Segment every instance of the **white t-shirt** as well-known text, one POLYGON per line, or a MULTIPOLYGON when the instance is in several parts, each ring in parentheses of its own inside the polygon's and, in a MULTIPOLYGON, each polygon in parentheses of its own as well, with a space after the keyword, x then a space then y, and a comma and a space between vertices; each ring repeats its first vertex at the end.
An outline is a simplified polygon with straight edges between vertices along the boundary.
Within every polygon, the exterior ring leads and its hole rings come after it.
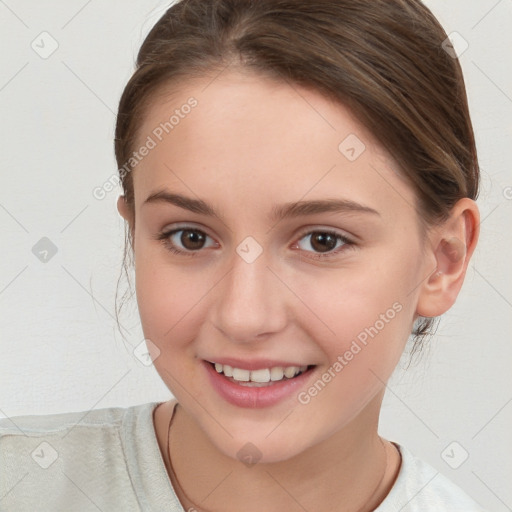
MULTIPOLYGON (((83 412, 33 416, 22 416, 0 419, 0 512, 59 511, 89 512, 130 511, 180 512, 184 511, 173 489, 160 452, 153 424, 153 412, 159 401, 125 408, 108 408, 83 412)), ((484 512, 484 510, 459 488, 431 466, 414 456, 408 449, 396 443, 402 455, 402 464, 394 486, 375 512, 484 512)))

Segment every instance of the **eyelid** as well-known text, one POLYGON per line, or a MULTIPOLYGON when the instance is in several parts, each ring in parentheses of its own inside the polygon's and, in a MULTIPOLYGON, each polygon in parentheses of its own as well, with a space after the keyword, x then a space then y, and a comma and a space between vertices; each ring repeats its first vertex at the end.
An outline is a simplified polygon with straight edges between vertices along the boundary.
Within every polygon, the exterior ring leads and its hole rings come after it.
POLYGON ((203 232, 209 236, 213 238, 208 232, 208 228, 200 223, 188 222, 178 222, 173 224, 167 224, 159 231, 164 232, 168 232, 175 231, 181 229, 195 229, 203 232))

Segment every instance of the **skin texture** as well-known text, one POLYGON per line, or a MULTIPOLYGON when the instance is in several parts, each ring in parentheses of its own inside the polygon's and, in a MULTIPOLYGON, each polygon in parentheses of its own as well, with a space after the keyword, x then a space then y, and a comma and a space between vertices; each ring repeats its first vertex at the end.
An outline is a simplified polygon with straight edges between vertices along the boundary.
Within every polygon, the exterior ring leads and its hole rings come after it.
MULTIPOLYGON (((457 296, 478 237, 478 209, 471 199, 459 200, 447 221, 423 234, 414 191, 400 175, 394 162, 343 105, 329 101, 321 93, 235 70, 225 70, 220 76, 185 82, 156 98, 141 126, 139 144, 193 95, 199 104, 144 157, 133 172, 135 196, 135 220, 122 196, 118 202, 119 212, 130 224, 134 238, 136 289, 144 336, 156 346, 154 366, 179 403, 173 424, 170 451, 178 480, 189 500, 208 510, 315 510, 372 510, 389 492, 401 463, 398 452, 388 441, 383 446, 377 432, 379 413, 386 383, 399 360, 417 315, 438 316, 450 308, 457 296), (374 326, 383 314, 389 320, 308 404, 299 403, 296 393, 270 408, 242 409, 228 403, 213 390, 200 361, 224 357, 285 360, 316 367, 303 389, 307 391, 367 327, 374 326), (322 213, 270 222, 267 218, 272 207, 283 202, 346 198, 376 210, 377 214, 360 212, 322 213), (183 224, 209 235, 195 256, 173 254, 155 236, 183 224), (142 204, 149 195, 162 189, 209 202, 221 216, 222 220, 163 203, 142 204), (343 245, 339 240, 328 258, 314 259, 321 253, 311 234, 335 231, 354 243, 343 245), (337 147, 350 134, 355 134, 366 147, 357 159, 351 162, 337 147), (237 452, 250 441, 262 452, 258 464, 248 468, 237 459, 237 452), (249 264, 235 250, 250 235, 264 251, 249 264), (401 310, 389 319, 394 303, 401 310), (384 477, 375 494, 371 496, 384 473, 384 477)), ((165 451, 170 408, 166 403, 155 412, 155 426, 160 448, 165 451)), ((182 245, 181 232, 171 238, 183 252, 194 245, 182 245)))

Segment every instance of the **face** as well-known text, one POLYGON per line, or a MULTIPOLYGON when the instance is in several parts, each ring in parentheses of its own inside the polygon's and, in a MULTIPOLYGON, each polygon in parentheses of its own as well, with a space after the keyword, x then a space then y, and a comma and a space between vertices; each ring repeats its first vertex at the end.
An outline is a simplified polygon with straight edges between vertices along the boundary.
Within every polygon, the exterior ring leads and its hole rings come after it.
POLYGON ((225 71, 220 76, 186 83, 169 91, 150 107, 141 129, 137 146, 152 146, 133 171, 135 198, 134 242, 137 298, 143 330, 158 373, 184 409, 220 451, 234 458, 252 442, 263 463, 289 459, 343 431, 362 429, 370 416, 377 420, 381 393, 402 353, 417 313, 418 287, 432 269, 424 256, 414 191, 398 173, 396 165, 346 108, 313 91, 251 75, 225 71), (162 131, 162 126, 174 113, 173 128, 162 131))

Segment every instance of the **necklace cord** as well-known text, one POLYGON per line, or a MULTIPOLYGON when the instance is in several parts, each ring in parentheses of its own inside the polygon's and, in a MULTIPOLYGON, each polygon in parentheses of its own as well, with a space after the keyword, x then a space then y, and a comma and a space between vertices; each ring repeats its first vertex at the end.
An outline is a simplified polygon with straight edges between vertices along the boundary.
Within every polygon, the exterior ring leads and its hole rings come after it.
MULTIPOLYGON (((177 487, 181 493, 191 505, 195 508, 197 512, 205 512, 194 503, 193 503, 184 491, 178 481, 177 476, 172 465, 170 453, 170 435, 172 423, 177 409, 180 403, 175 403, 168 425, 168 433, 167 440, 166 455, 168 462, 170 475, 176 484, 177 487)), ((385 457, 384 469, 377 485, 367 501, 366 501, 364 505, 357 510, 357 512, 365 512, 365 508, 371 501, 379 489, 385 476, 388 463, 388 451, 381 438, 379 438, 384 449, 385 457)))

